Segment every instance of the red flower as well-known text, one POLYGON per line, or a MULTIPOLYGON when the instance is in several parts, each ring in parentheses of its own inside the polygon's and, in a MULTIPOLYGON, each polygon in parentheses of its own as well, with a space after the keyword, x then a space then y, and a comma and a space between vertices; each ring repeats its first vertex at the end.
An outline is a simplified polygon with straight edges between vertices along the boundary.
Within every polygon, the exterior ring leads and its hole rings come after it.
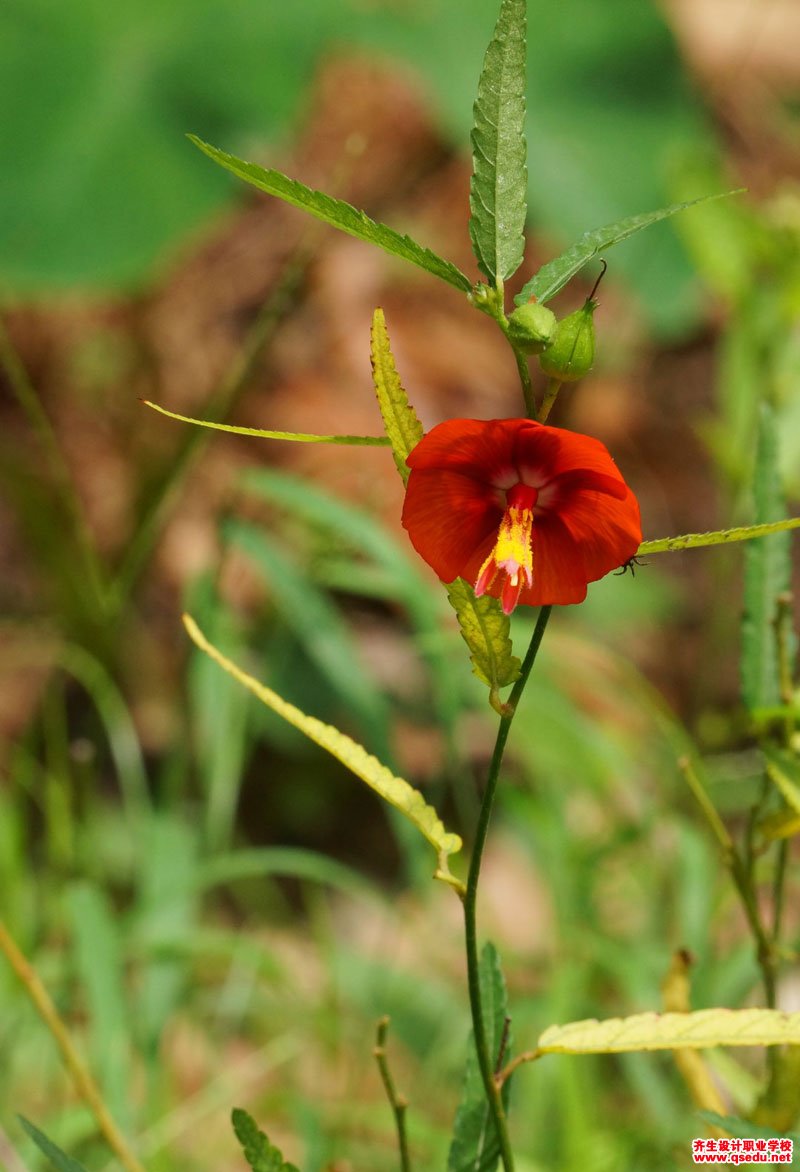
POLYGON ((510 613, 519 602, 531 606, 578 603, 586 597, 586 584, 625 564, 634 555, 641 541, 639 506, 604 445, 594 438, 524 419, 482 420, 450 419, 429 431, 406 459, 410 472, 402 519, 414 547, 445 583, 461 577, 474 584, 476 595, 487 593, 501 600, 504 612, 510 613))

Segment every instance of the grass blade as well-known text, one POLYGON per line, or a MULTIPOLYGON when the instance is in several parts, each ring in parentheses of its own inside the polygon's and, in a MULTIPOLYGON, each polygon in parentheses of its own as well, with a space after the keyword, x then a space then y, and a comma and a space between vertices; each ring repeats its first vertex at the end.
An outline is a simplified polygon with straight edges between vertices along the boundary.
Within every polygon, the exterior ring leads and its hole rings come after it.
POLYGON ((49 1160, 58 1172, 86 1172, 85 1166, 72 1157, 68 1155, 33 1124, 24 1117, 19 1116, 19 1121, 23 1128, 40 1150, 49 1160))
POLYGON ((372 220, 362 211, 345 202, 310 188, 278 171, 260 167, 216 148, 193 135, 188 135, 190 141, 217 163, 248 183, 301 209, 344 232, 366 242, 374 244, 391 254, 407 260, 463 292, 470 292, 471 284, 470 279, 454 265, 405 235, 400 234, 386 225, 372 220))
POLYGON ((597 254, 623 241, 641 230, 689 208, 711 200, 725 198, 739 191, 730 191, 675 204, 647 213, 631 216, 585 233, 580 238, 570 249, 546 264, 528 281, 514 300, 518 306, 534 298, 543 303, 551 299, 597 254))
POLYGON ((470 235, 478 266, 492 283, 502 282, 514 273, 523 260, 527 184, 526 145, 524 134, 526 42, 526 0, 503 0, 494 33, 485 56, 474 107, 474 123, 472 131, 473 167, 470 190, 470 235))

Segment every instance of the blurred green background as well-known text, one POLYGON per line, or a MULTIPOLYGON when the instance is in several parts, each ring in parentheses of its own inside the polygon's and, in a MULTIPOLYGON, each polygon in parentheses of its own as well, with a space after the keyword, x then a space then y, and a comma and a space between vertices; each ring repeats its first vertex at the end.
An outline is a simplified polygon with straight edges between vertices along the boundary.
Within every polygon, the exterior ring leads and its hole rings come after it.
MULTIPOLYGON (((473 271, 467 241, 470 107, 496 8, 485 1, 218 3, 11 1, 0 9, 0 66, 6 113, 0 132, 0 539, 6 571, 0 581, 0 914, 38 969, 90 1060, 112 1111, 151 1169, 238 1167, 228 1109, 246 1105, 304 1171, 395 1168, 391 1120, 371 1057, 375 1018, 389 1012, 397 1080, 411 1097, 410 1136, 420 1169, 444 1168, 468 1025, 457 901, 430 883, 428 854, 353 780, 187 648, 178 615, 188 608, 215 642, 304 710, 339 725, 408 777, 469 839, 494 727, 440 586, 416 560, 399 523, 402 489, 387 452, 297 449, 190 430, 146 412, 141 397, 192 415, 289 430, 377 433, 367 354, 371 309, 383 305, 403 381, 423 420, 519 414, 515 367, 499 335, 454 292, 237 185, 186 142, 187 131, 344 197, 473 271)), ((599 356, 593 377, 563 394, 552 421, 603 437, 641 501, 646 538, 749 521, 756 412, 763 398, 777 410, 784 489, 800 490, 800 155, 797 116, 800 75, 782 52, 795 27, 791 5, 767 4, 754 38, 752 6, 734 5, 720 29, 719 3, 529 2, 530 245, 520 281, 586 229, 669 202, 745 185, 749 192, 652 229, 613 251, 597 317, 599 356)), ((656 1009, 673 949, 691 948, 695 1005, 740 1005, 756 995, 757 971, 738 907, 675 764, 692 743, 705 754, 713 796, 735 826, 753 797, 757 772, 738 695, 742 552, 735 549, 657 557, 635 574, 596 583, 586 604, 557 613, 515 728, 487 867, 480 922, 504 956, 519 1046, 551 1022, 656 1009)), ((550 1059, 520 1073, 513 1095, 519 1170, 682 1167, 700 1125, 668 1057, 550 1059)), ((14 1117, 23 1112, 94 1169, 108 1159, 44 1032, 7 966, 0 962, 0 1167, 41 1167, 14 1117)), ((716 1057, 743 1111, 753 1097, 759 1059, 716 1057)), ((562 294, 561 312, 580 304, 583 287, 562 294)), ((514 642, 523 645, 531 620, 517 616, 514 642)))

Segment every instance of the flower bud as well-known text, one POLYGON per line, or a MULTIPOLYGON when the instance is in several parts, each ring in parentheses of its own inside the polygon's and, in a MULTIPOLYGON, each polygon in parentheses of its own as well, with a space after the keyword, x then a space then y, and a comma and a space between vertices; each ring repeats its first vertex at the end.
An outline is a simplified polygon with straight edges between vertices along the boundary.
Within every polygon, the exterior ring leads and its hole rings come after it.
POLYGON ((558 322, 553 342, 540 356, 540 365, 545 374, 562 382, 577 381, 590 371, 594 362, 595 335, 593 315, 598 303, 589 297, 581 308, 558 322))
POLYGON ((558 323, 554 314, 548 307, 532 301, 517 308, 508 318, 508 335, 513 344, 527 353, 539 354, 553 341, 558 323))

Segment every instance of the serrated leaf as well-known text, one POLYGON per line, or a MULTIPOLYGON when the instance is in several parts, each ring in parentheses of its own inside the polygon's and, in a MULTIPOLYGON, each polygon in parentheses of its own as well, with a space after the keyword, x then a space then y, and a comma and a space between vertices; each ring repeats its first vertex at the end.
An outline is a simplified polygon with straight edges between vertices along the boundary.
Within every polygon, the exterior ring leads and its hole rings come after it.
MULTIPOLYGON (((461 1099, 457 1110, 448 1157, 447 1172, 493 1172, 499 1159, 500 1148, 487 1100, 471 1033, 461 1099)), ((507 994, 498 953, 493 944, 487 942, 481 954, 479 969, 481 999, 490 1054, 497 1057, 506 1027, 507 1009, 507 994)), ((508 1107, 510 1080, 505 1080, 502 1089, 504 1108, 508 1107)), ((510 1055, 510 1032, 506 1039, 505 1061, 510 1055)))
MULTIPOLYGON (((749 711, 778 705, 781 700, 775 629, 779 596, 791 588, 791 558, 790 539, 786 533, 777 532, 746 548, 745 556, 744 591, 744 612, 742 622, 741 676, 743 700, 749 711)), ((780 482, 778 459, 778 437, 774 410, 767 403, 761 403, 753 489, 756 523, 785 515, 785 502, 780 482)))
POLYGON ((470 189, 470 236, 479 268, 491 282, 508 279, 516 270, 523 260, 527 184, 526 145, 524 133, 526 45, 526 0, 503 0, 493 36, 485 56, 473 110, 474 122, 472 130, 473 168, 470 189))
POLYGON ((306 714, 237 666, 208 641, 190 615, 183 615, 183 621, 190 638, 226 672, 242 684, 265 705, 338 760, 390 804, 404 813, 437 851, 440 866, 435 876, 459 889, 461 885, 447 870, 447 857, 461 850, 462 842, 459 836, 446 830, 437 813, 407 781, 395 775, 362 746, 334 727, 306 714))
POLYGON ((245 1158, 253 1172, 298 1172, 296 1166, 285 1162, 281 1152, 269 1140, 265 1133, 261 1131, 250 1115, 242 1109, 236 1108, 232 1112, 231 1118, 234 1131, 242 1147, 245 1158))
POLYGON ((142 400, 144 405, 167 417, 181 422, 229 433, 259 438, 310 443, 325 443, 360 446, 388 446, 390 441, 384 436, 336 435, 325 435, 309 433, 299 433, 260 429, 204 420, 186 416, 169 410, 152 401, 142 400))
POLYGON ((194 135, 188 135, 190 141, 217 163, 248 183, 301 209, 344 232, 366 242, 374 244, 391 254, 407 260, 465 293, 471 290, 471 281, 456 266, 410 238, 381 223, 374 221, 364 213, 346 202, 310 188, 278 171, 261 167, 240 159, 209 144, 194 135))
POLYGON ((585 233, 580 238, 570 249, 546 264, 528 281, 514 300, 518 306, 533 298, 542 303, 551 299, 597 254, 625 240, 641 230, 689 208, 716 199, 725 198, 739 192, 730 191, 675 204, 647 213, 631 216, 585 233))
POLYGON ((474 674, 489 687, 494 701, 497 697, 498 690, 514 682, 520 675, 520 660, 512 654, 509 618, 503 611, 498 600, 487 595, 476 597, 473 588, 460 577, 448 586, 448 599, 458 617, 461 634, 469 650, 474 674))
POLYGON ((408 399, 397 372, 391 348, 383 310, 378 308, 374 311, 371 330, 371 361, 374 385, 386 433, 387 441, 391 444, 394 461, 403 480, 407 484, 410 471, 406 463, 406 458, 423 437, 423 427, 408 399))
POLYGON ((635 556, 640 557, 662 552, 669 552, 693 548, 699 548, 761 538, 777 533, 786 532, 800 526, 800 517, 796 517, 753 525, 702 533, 696 533, 646 541, 641 544, 635 556))
POLYGON ((22 1116, 18 1116, 20 1123, 28 1135, 59 1172, 86 1172, 85 1167, 78 1161, 67 1154, 46 1135, 28 1120, 22 1116))
POLYGON ((591 1019, 548 1028, 539 1039, 536 1049, 541 1053, 603 1053, 706 1048, 718 1046, 767 1046, 800 1043, 800 1014, 764 1009, 731 1010, 715 1008, 687 1013, 644 1013, 624 1018, 601 1020, 591 1019))

